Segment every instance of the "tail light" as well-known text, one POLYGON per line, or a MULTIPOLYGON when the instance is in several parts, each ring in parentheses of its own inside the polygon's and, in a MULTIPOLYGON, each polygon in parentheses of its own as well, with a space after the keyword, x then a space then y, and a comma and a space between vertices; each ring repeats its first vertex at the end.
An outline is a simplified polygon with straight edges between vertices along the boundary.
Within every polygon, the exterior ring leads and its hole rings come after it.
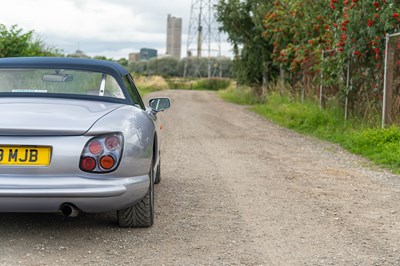
POLYGON ((117 168, 122 156, 123 146, 123 137, 121 133, 114 133, 105 135, 93 138, 87 142, 82 152, 80 160, 80 169, 85 172, 98 173, 105 173, 114 171, 117 168))

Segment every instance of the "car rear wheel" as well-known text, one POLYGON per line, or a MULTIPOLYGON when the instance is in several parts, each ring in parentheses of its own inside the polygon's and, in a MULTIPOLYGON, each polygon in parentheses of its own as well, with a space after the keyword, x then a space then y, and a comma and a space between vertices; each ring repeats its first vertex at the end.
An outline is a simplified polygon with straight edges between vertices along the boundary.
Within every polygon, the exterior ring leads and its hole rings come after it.
POLYGON ((130 207, 117 211, 118 223, 120 227, 149 227, 153 225, 154 221, 154 172, 152 166, 149 174, 150 178, 150 186, 148 191, 142 200, 130 207))

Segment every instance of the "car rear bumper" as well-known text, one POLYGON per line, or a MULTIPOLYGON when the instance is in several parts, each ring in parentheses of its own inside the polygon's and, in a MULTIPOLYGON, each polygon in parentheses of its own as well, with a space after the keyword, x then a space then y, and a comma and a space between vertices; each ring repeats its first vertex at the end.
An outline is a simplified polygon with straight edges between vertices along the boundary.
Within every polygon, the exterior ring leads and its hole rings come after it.
POLYGON ((73 205, 83 212, 96 213, 112 211, 122 209, 132 205, 144 197, 148 190, 149 186, 149 175, 124 178, 104 178, 70 177, 60 176, 54 177, 50 176, 42 178, 22 176, 0 176, 0 212, 57 212, 63 204, 69 203, 73 205))

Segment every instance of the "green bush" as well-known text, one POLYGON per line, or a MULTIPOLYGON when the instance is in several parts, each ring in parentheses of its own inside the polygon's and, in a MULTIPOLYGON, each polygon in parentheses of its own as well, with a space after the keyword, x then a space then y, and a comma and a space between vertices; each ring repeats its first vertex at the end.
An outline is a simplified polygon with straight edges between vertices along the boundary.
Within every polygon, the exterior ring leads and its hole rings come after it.
POLYGON ((0 23, 0 57, 19 57, 23 56, 27 57, 34 56, 62 56, 57 49, 51 47, 46 44, 43 40, 36 36, 32 30, 27 32, 15 25, 8 27, 0 23))

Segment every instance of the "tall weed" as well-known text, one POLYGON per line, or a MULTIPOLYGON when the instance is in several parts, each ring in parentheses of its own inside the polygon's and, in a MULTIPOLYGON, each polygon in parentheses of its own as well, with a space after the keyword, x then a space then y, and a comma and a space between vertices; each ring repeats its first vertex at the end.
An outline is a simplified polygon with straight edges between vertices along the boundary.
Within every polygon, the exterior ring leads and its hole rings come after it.
POLYGON ((239 104, 246 105, 253 105, 261 101, 260 100, 260 99, 254 95, 249 87, 237 87, 236 84, 231 84, 227 89, 218 91, 218 94, 221 98, 227 101, 239 104))

